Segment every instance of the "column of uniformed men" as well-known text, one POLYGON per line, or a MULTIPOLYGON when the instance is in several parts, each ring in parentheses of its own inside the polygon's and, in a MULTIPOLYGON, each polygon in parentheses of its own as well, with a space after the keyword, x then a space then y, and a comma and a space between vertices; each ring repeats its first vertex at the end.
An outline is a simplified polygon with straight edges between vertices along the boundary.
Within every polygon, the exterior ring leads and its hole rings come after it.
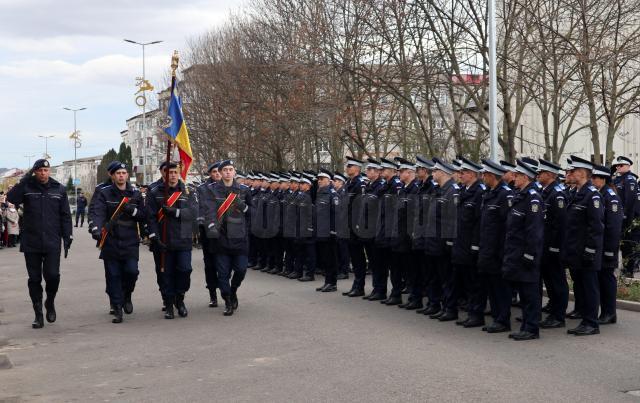
MULTIPOLYGON (((212 308, 218 306, 217 289, 225 303, 224 316, 231 316, 238 307, 237 291, 245 276, 247 267, 305 282, 314 281, 317 273, 324 274, 324 283, 317 292, 337 292, 337 281, 353 275, 352 287, 342 294, 416 311, 439 321, 452 321, 466 328, 480 327, 488 333, 510 332, 512 296, 517 293, 522 311, 520 330, 509 335, 514 340, 537 339, 541 328, 563 328, 567 318, 582 320, 569 334, 590 335, 599 333, 599 326, 616 322, 616 271, 620 249, 623 257, 623 274, 633 275, 638 234, 634 221, 640 214, 638 178, 630 172, 632 160, 618 156, 611 170, 572 155, 564 169, 548 161, 523 158, 512 164, 483 159, 481 165, 463 157, 450 163, 438 158, 427 159, 417 155, 415 163, 403 158, 360 161, 348 155, 344 173, 326 171, 238 173, 230 159, 209 165, 207 181, 187 186, 179 180, 178 165, 164 163, 159 167, 162 178, 139 191, 129 184, 127 167, 116 160, 108 166, 110 180, 97 186, 89 207, 88 225, 104 263, 106 283, 114 324, 133 311, 132 296, 138 275, 138 251, 140 239, 148 236, 166 319, 189 315, 184 298, 190 287, 191 261, 194 238, 202 245, 206 284, 212 308), (572 277, 575 309, 567 314, 569 291, 566 268, 572 277), (371 292, 365 295, 366 274, 371 272, 371 292), (547 290, 548 303, 542 308, 542 284, 547 290)), ((27 264, 29 291, 35 312, 34 329, 44 326, 42 276, 46 282, 46 320, 56 321, 55 298, 58 286, 61 243, 67 255, 73 239, 70 211, 64 186, 49 177, 49 163, 38 159, 29 173, 7 194, 7 201, 23 208, 25 216, 21 247, 27 264)))
POLYGON ((633 275, 638 234, 632 222, 640 215, 637 177, 629 171, 632 161, 625 157, 617 157, 612 169, 572 156, 564 168, 548 161, 523 158, 512 164, 484 159, 480 164, 463 157, 450 163, 438 158, 427 159, 417 155, 415 163, 402 158, 361 161, 348 156, 344 174, 327 171, 252 172, 242 179, 251 189, 254 204, 251 229, 255 239, 249 256, 251 268, 305 282, 314 280, 317 273, 324 273, 324 286, 315 289, 320 292, 337 292, 337 279, 344 279, 353 271, 353 284, 343 295, 407 309, 443 322, 452 321, 465 328, 480 327, 488 333, 511 332, 512 295, 519 295, 522 313, 519 330, 508 334, 514 340, 539 339, 540 329, 565 328, 567 319, 581 319, 568 333, 581 336, 599 334, 599 325, 616 323, 616 271, 621 242, 625 275, 633 275), (576 308, 567 314, 569 288, 566 272, 568 268, 573 284, 576 308), (371 274, 371 291, 365 294, 366 275, 371 274), (542 307, 543 284, 548 296, 548 303, 542 307))

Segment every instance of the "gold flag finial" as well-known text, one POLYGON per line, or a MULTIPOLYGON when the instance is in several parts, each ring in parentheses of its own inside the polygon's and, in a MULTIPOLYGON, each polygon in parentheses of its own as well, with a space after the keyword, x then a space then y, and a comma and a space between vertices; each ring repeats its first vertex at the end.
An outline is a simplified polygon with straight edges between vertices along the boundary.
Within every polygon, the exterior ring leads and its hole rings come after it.
POLYGON ((171 64, 172 76, 175 77, 176 75, 176 71, 178 67, 179 61, 179 55, 177 50, 174 50, 174 52, 171 60, 171 64))

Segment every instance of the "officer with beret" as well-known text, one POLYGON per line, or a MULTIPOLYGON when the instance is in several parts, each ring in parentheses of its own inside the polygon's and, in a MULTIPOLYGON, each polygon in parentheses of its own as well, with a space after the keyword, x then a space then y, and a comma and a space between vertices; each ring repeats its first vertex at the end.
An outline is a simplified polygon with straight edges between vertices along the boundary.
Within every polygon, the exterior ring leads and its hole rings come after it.
POLYGON ((477 271, 477 258, 479 250, 480 232, 480 223, 482 200, 486 187, 480 180, 479 176, 482 166, 463 157, 461 161, 459 176, 463 187, 460 194, 460 201, 458 205, 458 221, 457 235, 455 239, 452 254, 452 261, 455 277, 454 285, 460 286, 467 296, 467 318, 459 320, 455 323, 468 328, 484 326, 484 312, 486 301, 485 289, 481 286, 477 271))
POLYGON ((442 289, 442 302, 440 311, 428 316, 432 319, 437 319, 441 321, 450 321, 458 319, 457 308, 457 298, 453 270, 451 263, 451 253, 457 229, 457 206, 459 202, 460 189, 452 177, 455 168, 438 158, 434 158, 433 177, 438 186, 435 190, 432 201, 429 206, 429 211, 427 217, 427 232, 425 240, 425 253, 430 261, 433 261, 433 267, 437 275, 437 279, 432 285, 442 289))
POLYGON ((245 277, 248 263, 249 241, 249 222, 251 202, 251 196, 249 187, 239 185, 235 180, 235 169, 233 160, 223 160, 218 167, 221 174, 221 181, 215 184, 213 188, 213 198, 208 198, 203 201, 206 205, 205 226, 207 230, 207 236, 217 239, 216 246, 216 265, 218 272, 219 288, 225 304, 224 316, 232 316, 239 306, 237 292, 245 277))
POLYGON ((616 307, 617 281, 614 273, 618 265, 618 251, 620 242, 623 219, 623 211, 622 204, 616 192, 611 180, 610 169, 605 166, 594 166, 592 172, 592 181, 594 185, 599 191, 602 196, 604 213, 604 226, 603 245, 602 266, 598 274, 600 293, 600 309, 599 324, 613 324, 617 322, 616 307))
POLYGON ((539 326, 541 307, 541 295, 539 291, 540 273, 540 263, 542 255, 544 230, 544 214, 543 203, 534 180, 537 174, 535 168, 518 158, 514 181, 517 191, 512 200, 512 206, 508 213, 502 270, 504 277, 520 295, 522 311, 522 322, 520 330, 509 335, 513 340, 529 340, 539 338, 539 326))
POLYGON ((318 189, 316 195, 315 209, 316 213, 316 250, 319 266, 323 268, 325 272, 325 280, 324 285, 316 289, 316 291, 323 292, 333 292, 337 291, 337 274, 338 262, 337 239, 337 229, 336 220, 338 216, 340 200, 338 194, 331 185, 331 181, 333 174, 331 171, 321 168, 317 176, 318 180, 318 189))
MULTIPOLYGON (((157 285, 162 298, 163 304, 162 310, 164 311, 166 307, 164 303, 166 299, 164 296, 163 285, 163 279, 161 271, 161 251, 156 249, 153 242, 148 246, 153 255, 154 260, 154 264, 156 276, 157 285)), ((159 179, 149 184, 147 191, 147 195, 145 198, 145 209, 149 202, 151 193, 155 188, 164 183, 166 175, 167 167, 167 162, 163 161, 159 166, 159 170, 161 175, 159 179)), ((146 232, 149 233, 149 222, 147 219, 147 225, 146 232)))
POLYGON ((366 269, 367 264, 365 254, 363 242, 359 235, 358 220, 362 202, 362 198, 366 190, 366 185, 361 175, 361 171, 364 163, 357 159, 347 155, 346 160, 346 173, 349 178, 345 185, 349 199, 348 204, 348 221, 350 230, 349 247, 349 253, 354 275, 354 280, 351 289, 347 292, 343 292, 342 295, 352 297, 364 296, 366 269))
POLYGON ((34 164, 31 170, 8 192, 6 200, 17 207, 22 206, 24 212, 21 227, 21 234, 20 251, 24 253, 28 276, 28 289, 35 315, 32 328, 40 328, 44 327, 42 277, 46 283, 46 299, 44 305, 46 309, 46 320, 51 323, 56 321, 55 298, 58 290, 60 279, 60 264, 61 244, 62 242, 66 257, 73 239, 72 232, 72 221, 68 199, 64 186, 50 177, 50 163, 45 159, 39 159, 34 164))
POLYGON ((493 323, 481 329, 490 333, 497 333, 510 331, 511 288, 502 275, 502 263, 504 255, 504 246, 506 230, 506 222, 509 211, 512 205, 513 191, 502 179, 507 170, 501 165, 491 160, 483 159, 483 181, 488 189, 483 196, 480 223, 480 236, 478 260, 478 271, 487 289, 487 293, 490 303, 493 323))
POLYGON ((138 224, 145 222, 146 218, 143 201, 140 192, 131 186, 126 165, 122 163, 112 165, 110 172, 112 184, 102 188, 94 196, 95 203, 93 208, 91 220, 93 224, 92 237, 99 242, 100 252, 99 258, 104 262, 107 292, 114 315, 113 323, 121 323, 123 319, 123 312, 130 315, 133 311, 132 296, 138 276, 139 243, 138 224))
MULTIPOLYGON (((204 207, 204 203, 199 203, 198 224, 203 254, 205 277, 206 287, 209 293, 209 307, 213 308, 218 306, 216 287, 218 282, 217 271, 215 265, 215 246, 211 244, 216 240, 207 237, 204 225, 204 218, 205 214, 204 207)), ((197 187, 197 193, 199 201, 211 194, 213 185, 220 180, 220 174, 218 171, 219 161, 209 165, 207 171, 209 178, 197 187)))
POLYGON ((631 159, 623 156, 618 156, 612 165, 616 171, 616 176, 614 180, 614 184, 623 206, 624 214, 622 245, 621 249, 624 265, 623 275, 632 278, 636 262, 634 251, 640 241, 640 235, 638 230, 633 227, 633 223, 636 217, 640 215, 636 205, 640 203, 639 199, 638 178, 631 170, 633 163, 631 159))
POLYGON ((164 260, 164 265, 161 269, 165 307, 165 319, 174 319, 174 305, 180 317, 185 317, 189 314, 184 301, 186 293, 190 287, 192 240, 192 229, 198 217, 198 203, 194 193, 187 192, 184 185, 179 179, 179 172, 178 165, 170 162, 166 167, 166 183, 158 184, 151 192, 147 206, 147 212, 149 224, 149 237, 153 244, 154 251, 159 252, 164 260), (168 197, 165 201, 165 192, 168 197))
POLYGON ((565 326, 565 318, 569 293, 565 267, 561 264, 560 254, 563 241, 565 226, 567 201, 565 188, 558 180, 561 168, 560 166, 544 159, 540 159, 537 169, 538 175, 538 181, 542 187, 541 195, 544 205, 544 243, 540 268, 542 279, 546 287, 549 303, 542 310, 549 314, 540 324, 540 328, 559 328, 565 326))
POLYGON ((574 272, 574 290, 576 301, 582 321, 578 327, 567 330, 569 334, 580 336, 599 334, 598 307, 600 299, 599 292, 598 272, 601 268, 603 251, 604 219, 604 210, 602 196, 592 184, 591 179, 593 166, 591 162, 575 156, 571 156, 573 169, 571 173, 572 179, 576 187, 575 193, 567 206, 567 222, 564 243, 561 253, 562 262, 574 272))

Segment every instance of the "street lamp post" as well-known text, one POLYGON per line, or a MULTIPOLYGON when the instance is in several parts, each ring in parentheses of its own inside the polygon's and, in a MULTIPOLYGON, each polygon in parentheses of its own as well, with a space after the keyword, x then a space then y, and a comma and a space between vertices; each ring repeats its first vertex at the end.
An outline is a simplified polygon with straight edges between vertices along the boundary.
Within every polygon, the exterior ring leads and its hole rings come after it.
POLYGON ((85 107, 75 109, 66 107, 62 109, 73 112, 74 122, 74 131, 71 137, 74 141, 74 168, 73 181, 75 198, 76 202, 76 207, 77 205, 78 190, 77 185, 77 149, 79 146, 79 141, 77 129, 77 117, 76 119, 77 112, 88 109, 85 107))
POLYGON ((56 137, 53 135, 38 135, 39 138, 43 138, 45 142, 45 153, 44 155, 45 159, 49 159, 50 157, 48 154, 48 139, 51 138, 56 137))
MULTIPOLYGON (((142 136, 143 138, 143 178, 142 180, 143 184, 146 184, 146 172, 147 164, 146 151, 147 147, 146 128, 146 97, 145 101, 142 106, 143 110, 142 136)), ((138 42, 128 39, 124 39, 124 41, 130 43, 138 45, 142 47, 142 84, 144 85, 146 80, 145 57, 145 47, 149 45, 157 44, 163 42, 160 40, 143 43, 138 42)), ((143 97, 145 94, 146 90, 143 89, 143 97)))

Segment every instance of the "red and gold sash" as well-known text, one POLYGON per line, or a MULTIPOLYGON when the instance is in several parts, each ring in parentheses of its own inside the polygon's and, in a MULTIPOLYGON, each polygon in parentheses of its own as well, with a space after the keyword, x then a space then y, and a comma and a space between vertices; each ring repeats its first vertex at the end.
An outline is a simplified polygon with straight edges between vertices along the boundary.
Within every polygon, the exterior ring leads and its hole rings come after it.
MULTIPOLYGON (((110 222, 114 221, 120 213, 124 205, 128 203, 129 202, 129 198, 124 196, 114 212, 110 218, 110 222)), ((108 231, 103 227, 101 230, 101 238, 98 246, 101 250, 103 247, 105 242, 108 235, 108 231)))
MULTIPOLYGON (((167 205, 168 207, 172 207, 176 202, 181 195, 183 193, 180 191, 176 191, 169 197, 167 201, 167 205)), ((161 207, 157 214, 158 223, 162 221, 164 217, 164 213, 162 209, 161 207)))
POLYGON ((217 212, 217 219, 219 220, 226 214, 233 203, 236 199, 238 195, 235 193, 230 193, 218 209, 217 212))

